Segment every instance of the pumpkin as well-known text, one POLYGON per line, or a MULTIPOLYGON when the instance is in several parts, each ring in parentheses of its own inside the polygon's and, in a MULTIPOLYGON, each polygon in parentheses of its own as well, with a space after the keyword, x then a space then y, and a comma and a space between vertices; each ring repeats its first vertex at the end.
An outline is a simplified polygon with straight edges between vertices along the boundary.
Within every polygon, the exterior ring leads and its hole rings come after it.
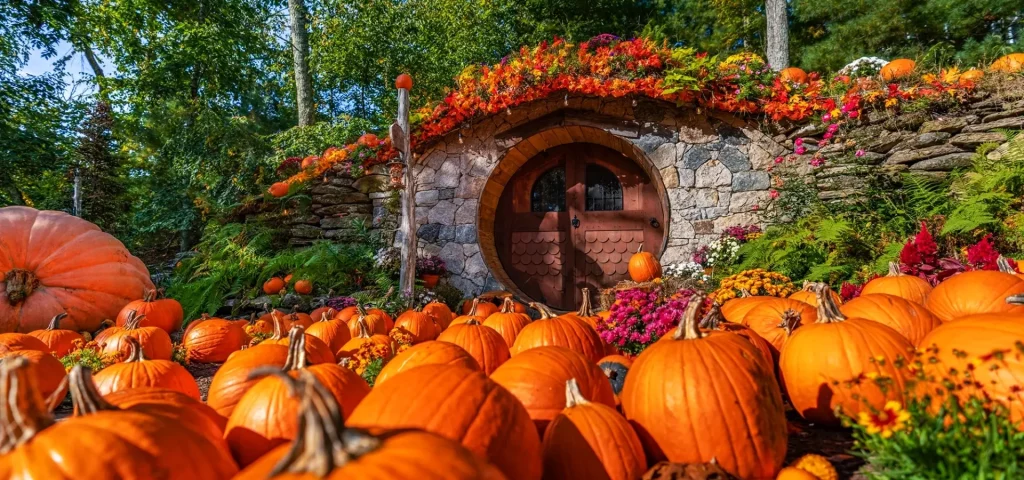
POLYGON ((916 347, 928 332, 942 324, 942 321, 922 305, 894 295, 882 294, 863 294, 843 305, 840 310, 845 316, 863 318, 879 322, 892 328, 901 334, 916 347))
POLYGON ((493 329, 499 333, 505 341, 511 352, 514 344, 521 331, 531 324, 530 317, 523 313, 516 313, 512 311, 512 303, 511 299, 507 298, 503 300, 502 308, 498 311, 489 315, 481 323, 485 326, 493 329))
POLYGON ((831 291, 826 284, 816 283, 810 288, 818 294, 818 313, 816 323, 806 323, 795 331, 782 348, 779 364, 779 370, 792 405, 799 414, 809 421, 826 425, 839 425, 839 419, 834 413, 838 407, 846 415, 856 417, 858 413, 872 408, 880 409, 890 400, 903 402, 904 372, 899 366, 913 353, 913 345, 894 329, 876 321, 843 315, 831 297, 831 291), (870 377, 883 377, 890 383, 883 389, 870 377))
MULTIPOLYGON (((326 343, 319 339, 308 334, 304 334, 304 343, 306 352, 306 356, 305 360, 312 364, 331 363, 335 363, 336 359, 334 353, 326 343)), ((290 339, 290 335, 285 335, 285 328, 283 322, 277 321, 275 324, 275 331, 272 336, 262 341, 260 344, 272 344, 289 345, 290 339)), ((296 327, 305 330, 301 325, 294 325, 288 329, 289 332, 296 327)))
POLYGON ((179 391, 166 388, 154 387, 134 387, 130 389, 113 392, 103 396, 104 400, 117 407, 124 409, 129 409, 137 405, 157 405, 165 407, 164 411, 166 415, 180 418, 189 417, 193 414, 198 413, 209 419, 216 425, 222 436, 227 419, 216 412, 213 408, 194 398, 179 391))
POLYGON ((618 354, 605 356, 598 361, 597 365, 608 379, 615 397, 617 407, 620 403, 620 394, 624 385, 626 376, 633 363, 632 359, 618 354))
POLYGON ((547 307, 540 304, 531 303, 531 306, 541 312, 541 318, 525 326, 519 333, 510 351, 513 357, 530 349, 545 346, 562 346, 581 354, 591 362, 595 363, 604 356, 604 344, 597 332, 583 321, 573 317, 553 317, 547 307))
POLYGON ((635 282, 645 282, 653 280, 662 276, 662 270, 659 262, 652 253, 642 251, 642 243, 636 253, 631 256, 628 263, 628 272, 631 279, 635 282))
POLYGON ((413 80, 411 76, 406 73, 402 73, 397 76, 395 80, 395 89, 402 89, 411 90, 413 84, 413 80))
POLYGON ((470 319, 468 322, 451 326, 440 334, 437 341, 452 343, 459 346, 475 359, 479 367, 485 374, 490 375, 511 357, 507 344, 502 336, 493 329, 485 326, 475 319, 470 319))
POLYGON ((480 371, 453 365, 425 365, 397 374, 385 383, 374 388, 358 406, 346 422, 349 427, 419 428, 459 442, 471 451, 498 467, 509 480, 540 480, 542 467, 540 439, 527 411, 516 397, 480 371))
POLYGON ((94 334, 92 341, 101 346, 111 334, 122 331, 122 327, 115 327, 113 321, 108 319, 101 323, 100 329, 94 334))
POLYGON ((260 344, 233 353, 228 359, 216 372, 211 381, 207 396, 207 404, 221 415, 226 417, 230 416, 242 395, 259 380, 249 378, 251 373, 261 368, 272 367, 282 367, 285 363, 289 350, 288 346, 277 344, 260 344))
POLYGON ((565 391, 566 404, 564 410, 552 420, 543 438, 543 479, 548 480, 603 479, 614 480, 633 480, 639 478, 646 469, 646 460, 640 440, 628 422, 612 407, 588 400, 581 391, 575 379, 566 382, 565 391))
POLYGON ((727 322, 721 312, 718 304, 713 304, 707 313, 701 321, 700 328, 711 331, 722 331, 735 334, 747 340, 760 352, 767 366, 774 371, 774 360, 773 345, 763 338, 749 327, 742 324, 727 322))
POLYGON ((375 313, 368 312, 358 305, 354 307, 358 313, 347 320, 347 324, 352 338, 356 337, 360 332, 360 323, 364 323, 371 333, 375 335, 387 335, 390 329, 382 316, 375 313))
POLYGON ((815 307, 803 302, 789 298, 781 298, 773 297, 764 299, 760 302, 744 316, 741 323, 751 329, 769 343, 774 361, 777 361, 782 348, 786 341, 797 327, 817 320, 817 313, 815 307))
POLYGON ((273 326, 276 321, 281 321, 284 329, 290 329, 289 313, 288 313, 278 309, 274 309, 261 315, 257 320, 265 322, 270 326, 270 333, 273 333, 273 326))
POLYGON ((74 342, 79 341, 85 342, 83 336, 77 332, 59 328, 60 321, 68 316, 64 312, 54 316, 47 328, 43 330, 37 330, 26 334, 41 341, 46 346, 42 351, 50 352, 57 358, 61 358, 76 348, 74 342))
POLYGON ((289 329, 293 326, 298 325, 307 328, 313 324, 313 318, 308 314, 300 312, 292 312, 292 313, 284 316, 284 321, 283 325, 287 325, 289 329))
POLYGON ((104 395, 119 391, 140 387, 154 387, 165 388, 181 392, 196 400, 200 400, 200 393, 196 381, 186 369, 177 363, 169 360, 152 360, 146 359, 139 343, 134 337, 126 337, 125 342, 128 346, 129 351, 128 356, 123 362, 111 365, 96 373, 93 377, 98 391, 104 395))
POLYGON ((1013 263, 1011 264, 1011 260, 1000 255, 997 259, 998 270, 1003 273, 1008 273, 1016 276, 1024 281, 1024 273, 1018 272, 1018 268, 1019 266, 1016 261, 1012 261, 1013 263))
POLYGON ((304 170, 312 167, 316 164, 318 160, 318 156, 311 156, 304 157, 300 163, 300 168, 304 170))
POLYGON ((806 84, 808 79, 807 73, 803 70, 797 67, 789 67, 781 70, 779 73, 779 78, 783 80, 798 84, 806 84))
POLYGON ((398 347, 395 341, 389 335, 371 333, 363 318, 359 318, 356 323, 360 330, 358 334, 354 336, 336 352, 336 356, 339 360, 353 357, 365 343, 376 343, 382 345, 386 345, 390 347, 390 355, 388 355, 388 359, 393 356, 398 347))
POLYGON ((971 68, 964 72, 960 76, 960 82, 976 82, 981 80, 984 76, 984 71, 975 68, 971 68))
POLYGON ((312 293, 313 289, 313 285, 311 281, 304 279, 295 282, 294 287, 295 292, 301 295, 308 295, 312 293))
POLYGON ((89 222, 62 212, 36 210, 28 207, 14 206, 0 208, 0 288, 0 332, 27 332, 44 329, 55 315, 67 313, 63 328, 75 331, 96 331, 103 320, 115 318, 126 304, 143 296, 144 290, 153 288, 148 270, 139 259, 131 255, 121 242, 89 222))
POLYGON ((128 348, 124 338, 133 337, 138 340, 146 357, 157 360, 171 360, 173 351, 173 346, 169 335, 159 327, 140 327, 140 321, 145 318, 130 312, 124 327, 111 327, 101 343, 97 342, 101 349, 101 353, 116 358, 124 356, 128 353, 128 348))
MULTIPOLYGON (((0 463, 0 478, 72 478, 95 479, 123 478, 128 479, 159 478, 169 480, 216 480, 230 478, 238 471, 221 438, 211 438, 205 431, 216 428, 211 421, 197 415, 187 423, 158 413, 160 406, 137 406, 124 410, 112 406, 93 393, 86 401, 77 404, 86 414, 57 423, 48 412, 34 380, 27 372, 27 360, 17 359, 0 366, 0 393, 8 410, 0 421, 0 428, 5 432, 17 432, 6 438, 4 455, 0 463)), ((82 374, 85 369, 79 366, 71 371, 72 379, 82 374)))
POLYGON ((892 262, 889 265, 889 272, 886 276, 873 279, 865 284, 862 290, 861 295, 874 294, 888 294, 897 296, 923 305, 933 289, 930 283, 920 277, 902 274, 898 263, 892 262))
POLYGON ((166 333, 171 333, 181 328, 183 320, 183 310, 181 304, 173 299, 157 299, 157 290, 146 290, 141 300, 135 300, 127 304, 118 314, 116 320, 116 325, 124 326, 130 312, 135 311, 137 315, 145 317, 139 326, 153 326, 163 329, 166 333))
POLYGON ((278 198, 283 197, 289 193, 290 187, 289 183, 283 182, 275 182, 269 187, 268 191, 273 197, 278 198))
POLYGON ((42 340, 31 335, 19 333, 0 333, 0 353, 5 353, 23 350, 36 350, 49 352, 49 348, 42 340))
POLYGON ((262 288, 264 293, 269 295, 273 295, 281 293, 286 287, 286 282, 279 277, 272 277, 264 283, 262 288))
POLYGON ((879 73, 880 73, 884 80, 889 81, 897 80, 909 76, 916 69, 916 62, 909 59, 894 59, 883 66, 879 73))
POLYGON ((375 385, 379 385, 389 378, 399 373, 419 366, 436 364, 449 365, 459 365, 476 370, 480 370, 480 365, 468 352, 459 346, 452 343, 440 341, 428 341, 414 346, 397 355, 382 368, 376 378, 375 385))
POLYGON ((965 272, 952 276, 936 286, 926 301, 925 306, 942 321, 946 322, 967 316, 987 313, 1004 314, 1024 314, 1024 307, 1007 303, 1005 298, 1018 294, 1024 293, 1024 280, 1014 275, 1000 272, 979 270, 965 272))
POLYGON ((431 301, 422 308, 422 312, 430 316, 438 327, 438 333, 448 328, 454 317, 451 311, 446 304, 436 301, 431 301))
MULTIPOLYGON (((274 330, 273 321, 268 321, 261 318, 257 318, 255 314, 252 314, 250 318, 243 327, 243 330, 251 337, 255 336, 258 334, 272 334, 274 330)), ((186 330, 186 335, 188 334, 188 330, 186 330)))
POLYGON ((592 311, 592 307, 589 288, 581 288, 582 295, 582 299, 580 307, 576 312, 570 312, 562 316, 576 318, 583 321, 596 330, 599 317, 592 311))
POLYGON ((280 381, 288 383, 291 390, 297 392, 301 418, 298 423, 300 429, 291 445, 281 445, 242 471, 235 480, 259 480, 284 478, 308 480, 329 479, 349 479, 496 480, 505 478, 495 468, 476 456, 457 442, 438 435, 418 430, 404 429, 372 433, 366 430, 344 427, 340 405, 310 373, 300 371, 298 380, 279 373, 280 381))
POLYGON ((474 304, 476 305, 477 316, 481 316, 485 319, 490 315, 499 311, 499 306, 486 299, 480 298, 475 298, 470 301, 463 302, 463 314, 469 314, 474 304))
POLYGON ((1011 73, 1021 72, 1024 67, 1024 53, 1012 53, 999 58, 992 63, 989 69, 994 72, 1011 73))
POLYGON ((412 344, 416 344, 432 340, 437 337, 438 332, 433 319, 431 316, 419 310, 412 309, 404 312, 395 320, 394 329, 410 334, 413 339, 412 344))
POLYGON ((518 398, 526 408, 540 435, 542 436, 550 421, 564 408, 566 402, 564 384, 570 379, 575 378, 584 394, 592 401, 615 408, 615 397, 610 384, 601 369, 593 362, 576 352, 560 346, 544 346, 531 349, 513 357, 502 365, 490 375, 490 379, 501 385, 518 398))
POLYGON ((794 462, 791 467, 797 468, 813 474, 816 479, 823 480, 838 480, 838 473, 832 464, 823 456, 815 454, 805 454, 794 462))
POLYGON ((645 350, 635 359, 620 396, 624 415, 634 425, 649 461, 666 460, 681 463, 705 463, 715 459, 726 472, 741 478, 771 478, 782 466, 787 446, 787 425, 780 390, 758 350, 747 340, 735 334, 719 331, 702 332, 699 327, 698 311, 705 298, 697 294, 689 302, 683 319, 669 341, 659 341, 645 350), (722 441, 706 442, 709 432, 722 441))
POLYGON ((66 376, 66 371, 61 362, 48 352, 37 350, 20 350, 0 354, 0 363, 5 363, 14 358, 22 358, 28 362, 27 368, 29 373, 33 378, 39 391, 50 406, 54 407, 60 404, 66 396, 67 389, 64 383, 66 376))
MULTIPOLYGON (((299 417, 300 403, 291 390, 290 382, 282 381, 282 375, 268 375, 256 382, 241 397, 228 419, 224 434, 233 455, 240 466, 248 465, 277 446, 294 439, 299 430, 299 417)), ((370 388, 366 381, 352 370, 330 363, 309 366, 306 362, 306 341, 310 338, 301 327, 295 326, 289 333, 289 351, 282 371, 288 376, 295 376, 301 370, 310 373, 340 405, 340 409, 345 416, 349 415, 360 401, 369 393, 370 388)))
POLYGON ((233 321, 216 318, 209 318, 194 322, 194 326, 183 339, 183 344, 186 350, 188 360, 200 363, 222 363, 234 352, 239 350, 251 340, 241 325, 233 321))
POLYGON ((338 352, 351 338, 350 330, 347 324, 334 318, 334 309, 321 313, 319 320, 306 329, 306 333, 323 341, 329 348, 334 353, 338 352))
MULTIPOLYGON (((795 300, 805 303, 814 307, 818 307, 818 297, 814 291, 812 290, 814 285, 812 282, 805 282, 802 289, 790 295, 789 298, 795 300)), ((829 295, 835 304, 842 304, 842 299, 838 294, 830 290, 829 295)))
POLYGON ((317 308, 310 312, 310 316, 315 322, 320 320, 326 312, 328 316, 328 320, 340 319, 340 312, 331 307, 326 306, 317 308))
POLYGON ((774 480, 818 480, 818 477, 811 473, 805 470, 794 467, 784 467, 778 474, 774 480))
POLYGON ((474 320, 481 323, 486 320, 487 316, 480 314, 484 311, 479 310, 481 303, 478 298, 474 298, 471 302, 468 312, 455 318, 449 323, 449 327, 453 325, 465 324, 471 320, 474 320))
POLYGON ((765 296, 755 296, 747 294, 745 290, 741 296, 725 301, 720 307, 721 313, 727 321, 735 323, 743 323, 744 316, 759 305, 763 301, 779 297, 765 296))

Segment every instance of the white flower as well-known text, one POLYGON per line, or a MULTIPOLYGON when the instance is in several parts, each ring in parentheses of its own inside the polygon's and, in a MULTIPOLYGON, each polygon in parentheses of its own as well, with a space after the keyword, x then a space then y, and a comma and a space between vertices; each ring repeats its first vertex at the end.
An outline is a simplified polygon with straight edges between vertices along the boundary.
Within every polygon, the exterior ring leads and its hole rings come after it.
POLYGON ((876 75, 882 67, 884 67, 889 61, 878 57, 862 57, 853 61, 838 71, 839 74, 855 76, 855 77, 870 76, 876 75))
POLYGON ((685 262, 666 265, 664 268, 664 272, 666 276, 684 279, 694 279, 707 281, 710 278, 704 274, 704 268, 701 264, 694 262, 685 262))

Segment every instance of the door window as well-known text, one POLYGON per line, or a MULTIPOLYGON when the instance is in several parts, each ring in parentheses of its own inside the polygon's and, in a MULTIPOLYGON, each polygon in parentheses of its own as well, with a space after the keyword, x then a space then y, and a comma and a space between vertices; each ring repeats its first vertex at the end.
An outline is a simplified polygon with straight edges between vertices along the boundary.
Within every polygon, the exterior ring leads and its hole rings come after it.
POLYGON ((623 194, 621 184, 614 174, 605 168, 595 164, 588 164, 585 171, 586 185, 586 199, 585 210, 590 211, 623 211, 623 194))
POLYGON ((566 196, 565 169, 560 166, 549 169, 538 177, 534 183, 531 190, 531 212, 539 213, 554 212, 561 212, 566 210, 565 199, 566 196))

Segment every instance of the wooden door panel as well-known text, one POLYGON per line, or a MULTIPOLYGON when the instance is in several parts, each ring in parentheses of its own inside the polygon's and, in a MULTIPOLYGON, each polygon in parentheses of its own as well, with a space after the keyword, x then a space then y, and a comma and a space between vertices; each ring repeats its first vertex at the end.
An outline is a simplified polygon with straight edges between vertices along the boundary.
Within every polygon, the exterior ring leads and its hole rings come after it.
POLYGON ((511 262, 512 271, 508 272, 526 294, 545 303, 561 304, 562 293, 565 289, 566 260, 570 251, 568 243, 568 235, 563 231, 548 231, 544 232, 515 232, 511 234, 511 262))

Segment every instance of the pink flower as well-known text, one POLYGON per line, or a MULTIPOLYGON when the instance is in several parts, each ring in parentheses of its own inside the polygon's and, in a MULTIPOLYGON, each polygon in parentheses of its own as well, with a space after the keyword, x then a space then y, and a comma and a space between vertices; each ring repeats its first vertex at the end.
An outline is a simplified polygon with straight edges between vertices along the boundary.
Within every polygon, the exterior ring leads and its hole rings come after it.
POLYGON ((822 120, 824 123, 828 123, 831 122, 832 118, 832 117, 830 113, 826 113, 822 116, 822 120))
POLYGON ((850 111, 848 115, 850 119, 855 119, 859 117, 859 111, 850 111))
POLYGON ((803 139, 801 138, 797 138, 796 140, 795 138, 794 144, 798 147, 802 146, 803 144, 803 139))
POLYGON ((769 191, 770 195, 770 198, 775 199, 779 197, 779 193, 777 190, 773 189, 769 191))
POLYGON ((806 153, 806 148, 802 146, 800 146, 795 149, 795 153, 798 155, 802 155, 806 153))
POLYGON ((819 142, 819 146, 823 146, 824 143, 827 143, 827 140, 830 140, 834 135, 830 132, 826 132, 823 136, 823 140, 819 142))
POLYGON ((784 160, 785 159, 781 156, 779 156, 775 158, 774 163, 777 164, 781 164, 784 160))
POLYGON ((830 133, 835 133, 839 128, 839 124, 832 124, 827 128, 827 132, 830 133))
POLYGON ((754 211, 758 211, 760 207, 758 207, 760 206, 756 204, 752 206, 752 210, 754 211))
POLYGON ((811 166, 818 167, 822 166, 825 162, 824 158, 818 157, 814 157, 809 162, 811 166))
POLYGON ((856 157, 862 157, 865 155, 865 151, 862 149, 858 149, 855 154, 856 157))

